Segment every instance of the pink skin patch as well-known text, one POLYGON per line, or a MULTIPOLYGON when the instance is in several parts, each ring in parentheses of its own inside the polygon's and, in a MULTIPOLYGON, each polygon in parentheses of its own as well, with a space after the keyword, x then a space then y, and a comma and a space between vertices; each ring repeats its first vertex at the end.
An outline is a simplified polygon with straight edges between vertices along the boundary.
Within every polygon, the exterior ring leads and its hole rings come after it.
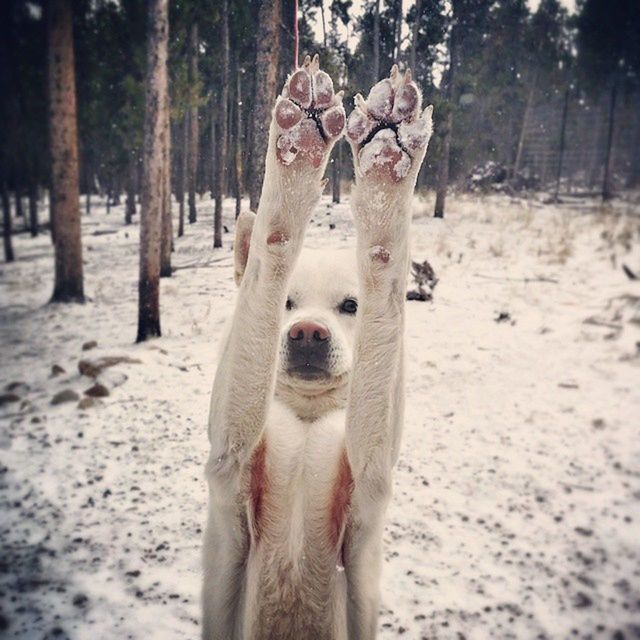
POLYGON ((253 514, 254 536, 257 542, 260 537, 262 526, 262 517, 264 506, 265 495, 268 487, 268 481, 266 469, 266 442, 263 438, 253 452, 250 467, 249 493, 253 514))
POLYGON ((392 115, 394 94, 391 80, 385 79, 373 86, 369 93, 367 100, 367 108, 370 116, 378 120, 388 121, 392 115))
POLYGON ((340 135, 344 129, 345 125, 345 116, 344 109, 340 106, 338 107, 333 107, 322 114, 321 121, 325 134, 331 137, 336 137, 340 135))
POLYGON ((333 81, 327 73, 323 71, 318 71, 313 78, 313 82, 314 102, 315 108, 320 109, 329 107, 333 99, 334 92, 333 89, 333 81))
POLYGON ((289 240, 289 236, 282 232, 273 232, 268 236, 267 241, 267 245, 286 245, 289 240))
POLYGON ((415 112, 419 105, 420 97, 417 89, 413 83, 399 87, 395 94, 393 108, 391 116, 391 120, 396 123, 411 117, 415 112))
POLYGON ((337 470, 335 483, 333 487, 329 519, 329 531, 331 544, 336 548, 340 540, 340 536, 342 532, 347 512, 350 504, 351 496, 353 489, 353 479, 349 462, 348 461, 346 451, 343 451, 342 455, 339 461, 337 470))
POLYGON ((299 105, 304 108, 309 108, 312 101, 312 92, 311 77, 305 69, 299 69, 290 77, 288 84, 288 92, 290 97, 299 105))
POLYGON ((279 126, 284 129, 290 129, 301 121, 303 113, 299 107, 291 101, 285 98, 279 100, 276 106, 275 113, 276 120, 279 126))
POLYGON ((358 143, 362 142, 373 128, 374 124, 372 120, 357 107, 356 107, 349 117, 347 124, 347 135, 353 142, 358 143))

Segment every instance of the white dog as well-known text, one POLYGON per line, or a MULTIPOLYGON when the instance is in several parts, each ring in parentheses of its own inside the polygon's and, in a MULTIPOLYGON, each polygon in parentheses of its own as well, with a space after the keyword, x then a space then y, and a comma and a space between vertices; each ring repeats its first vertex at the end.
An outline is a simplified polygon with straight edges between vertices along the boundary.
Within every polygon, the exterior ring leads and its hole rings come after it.
POLYGON ((383 521, 391 490, 391 472, 398 454, 403 411, 403 331, 411 197, 431 132, 431 107, 421 113, 419 92, 407 71, 404 76, 394 67, 389 78, 375 85, 366 101, 359 95, 346 127, 353 152, 356 180, 351 200, 357 233, 357 253, 301 251, 307 222, 322 192, 322 177, 332 148, 346 126, 341 94, 335 95, 330 77, 319 69, 317 56, 291 75, 275 107, 270 132, 262 195, 257 215, 242 214, 236 228, 235 267, 239 290, 235 313, 223 346, 213 388, 209 426, 211 452, 207 468, 210 496, 204 551, 203 636, 206 640, 358 639, 376 636, 383 521))

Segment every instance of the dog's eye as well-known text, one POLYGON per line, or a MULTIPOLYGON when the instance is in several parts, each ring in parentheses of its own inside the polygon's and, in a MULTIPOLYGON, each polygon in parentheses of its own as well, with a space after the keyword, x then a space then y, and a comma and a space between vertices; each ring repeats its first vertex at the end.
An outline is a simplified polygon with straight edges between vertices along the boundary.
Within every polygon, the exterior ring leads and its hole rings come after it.
POLYGON ((347 298, 340 304, 340 312, 348 314, 354 314, 357 312, 358 304, 356 300, 352 298, 347 298))
POLYGON ((292 300, 288 297, 286 301, 286 310, 292 310, 295 306, 292 300))

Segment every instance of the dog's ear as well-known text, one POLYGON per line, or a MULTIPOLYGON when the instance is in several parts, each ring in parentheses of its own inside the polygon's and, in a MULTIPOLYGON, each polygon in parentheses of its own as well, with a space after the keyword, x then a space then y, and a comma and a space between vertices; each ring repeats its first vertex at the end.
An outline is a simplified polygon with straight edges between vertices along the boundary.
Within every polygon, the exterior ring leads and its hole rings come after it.
POLYGON ((251 237, 256 215, 252 212, 244 212, 240 214, 236 221, 235 237, 234 244, 234 277, 237 285, 240 285, 247 263, 249 253, 251 237))

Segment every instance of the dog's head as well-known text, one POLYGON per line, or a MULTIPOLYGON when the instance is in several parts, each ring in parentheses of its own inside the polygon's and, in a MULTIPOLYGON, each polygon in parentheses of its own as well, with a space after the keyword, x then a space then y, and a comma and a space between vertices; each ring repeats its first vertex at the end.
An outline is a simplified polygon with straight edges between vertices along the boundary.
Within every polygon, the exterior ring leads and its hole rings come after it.
MULTIPOLYGON (((358 301, 358 282, 354 250, 319 250, 303 249, 293 272, 283 314, 277 376, 276 394, 289 404, 300 417, 312 419, 330 410, 344 407, 351 367, 358 301)), ((236 280, 240 280, 243 273, 238 271, 239 259, 242 271, 248 255, 249 241, 236 236, 236 280), (244 248, 245 255, 238 256, 237 250, 244 248)))

